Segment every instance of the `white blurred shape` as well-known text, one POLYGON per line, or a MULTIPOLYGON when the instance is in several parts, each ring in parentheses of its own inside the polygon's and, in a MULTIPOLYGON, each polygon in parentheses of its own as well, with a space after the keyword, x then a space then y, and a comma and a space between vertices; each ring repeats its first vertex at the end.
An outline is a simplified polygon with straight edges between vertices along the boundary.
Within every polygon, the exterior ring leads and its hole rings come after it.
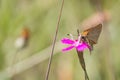
POLYGON ((19 49, 23 48, 25 44, 25 40, 24 37, 20 37, 16 39, 18 40, 15 41, 15 46, 18 50, 19 49))

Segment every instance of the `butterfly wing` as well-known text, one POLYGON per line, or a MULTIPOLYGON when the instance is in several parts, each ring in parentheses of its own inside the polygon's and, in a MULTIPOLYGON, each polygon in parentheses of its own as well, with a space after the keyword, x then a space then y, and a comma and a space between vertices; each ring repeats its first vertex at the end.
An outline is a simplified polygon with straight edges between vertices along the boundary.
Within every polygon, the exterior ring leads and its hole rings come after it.
POLYGON ((102 24, 99 24, 96 26, 83 31, 82 36, 86 37, 89 41, 91 44, 96 44, 97 42, 102 29, 102 24))

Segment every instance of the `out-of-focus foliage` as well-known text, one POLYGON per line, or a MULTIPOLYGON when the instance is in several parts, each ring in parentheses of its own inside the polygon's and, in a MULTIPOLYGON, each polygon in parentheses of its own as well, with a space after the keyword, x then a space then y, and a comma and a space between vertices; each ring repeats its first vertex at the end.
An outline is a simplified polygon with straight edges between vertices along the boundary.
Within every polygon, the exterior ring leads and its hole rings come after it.
MULTIPOLYGON (((30 36, 29 45, 24 49, 18 53, 16 63, 18 63, 31 57, 38 54, 43 50, 47 50, 48 47, 52 45, 52 43, 55 33, 56 26, 58 18, 58 16, 61 4, 61 0, 0 0, 0 72, 0 80, 13 80, 7 76, 9 76, 9 74, 3 73, 5 69, 11 66, 16 50, 15 46, 14 45, 15 41, 19 36, 21 32, 21 31, 24 27, 28 27, 30 30, 30 36)), ((120 80, 120 64, 119 60, 120 52, 120 42, 119 44, 120 38, 119 36, 120 32, 120 5, 120 0, 102 0, 102 6, 104 11, 108 11, 110 15, 110 20, 108 21, 106 26, 104 26, 102 33, 100 36, 97 46, 96 44, 94 50, 90 56, 89 53, 87 50, 84 53, 87 70, 90 80, 115 80, 111 77, 116 77, 116 80, 120 80)), ((71 33, 75 35, 77 34, 77 28, 82 29, 81 23, 96 12, 96 10, 94 6, 89 2, 93 0, 65 0, 60 26, 58 35, 57 40, 58 42, 62 37, 66 37, 66 34, 71 33)), ((50 80, 84 80, 84 76, 83 71, 79 63, 77 55, 75 50, 70 51, 63 54, 60 50, 54 55, 50 74, 49 79, 50 80)), ((45 72, 47 68, 48 58, 46 60, 42 61, 38 64, 37 65, 31 64, 34 66, 27 69, 26 69, 18 74, 13 76, 15 80, 44 80, 45 76, 45 72)), ((51 50, 48 50, 47 53, 50 54, 51 50)), ((62 47, 58 45, 58 47, 56 48, 62 47)))

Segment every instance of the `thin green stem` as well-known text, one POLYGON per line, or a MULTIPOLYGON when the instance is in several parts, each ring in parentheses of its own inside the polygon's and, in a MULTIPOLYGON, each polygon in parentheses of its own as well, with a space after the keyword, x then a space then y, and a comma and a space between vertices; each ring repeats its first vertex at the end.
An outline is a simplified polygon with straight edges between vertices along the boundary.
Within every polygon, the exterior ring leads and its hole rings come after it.
POLYGON ((54 51, 56 41, 59 28, 60 21, 62 13, 64 2, 64 0, 62 0, 62 3, 59 16, 58 15, 58 20, 56 28, 55 36, 54 37, 52 49, 49 60, 48 67, 46 73, 45 80, 48 80, 51 66, 52 59, 54 51))

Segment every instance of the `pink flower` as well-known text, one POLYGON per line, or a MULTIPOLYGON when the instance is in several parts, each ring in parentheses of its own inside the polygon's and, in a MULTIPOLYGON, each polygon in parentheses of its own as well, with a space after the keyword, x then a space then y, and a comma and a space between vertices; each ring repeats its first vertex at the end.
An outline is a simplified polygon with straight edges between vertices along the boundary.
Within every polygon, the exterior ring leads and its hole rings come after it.
POLYGON ((85 42, 79 40, 81 39, 79 37, 78 40, 73 40, 68 38, 64 38, 60 41, 64 44, 71 45, 68 47, 61 50, 63 51, 67 51, 72 49, 75 48, 79 51, 83 51, 88 48, 89 50, 90 46, 85 42))

